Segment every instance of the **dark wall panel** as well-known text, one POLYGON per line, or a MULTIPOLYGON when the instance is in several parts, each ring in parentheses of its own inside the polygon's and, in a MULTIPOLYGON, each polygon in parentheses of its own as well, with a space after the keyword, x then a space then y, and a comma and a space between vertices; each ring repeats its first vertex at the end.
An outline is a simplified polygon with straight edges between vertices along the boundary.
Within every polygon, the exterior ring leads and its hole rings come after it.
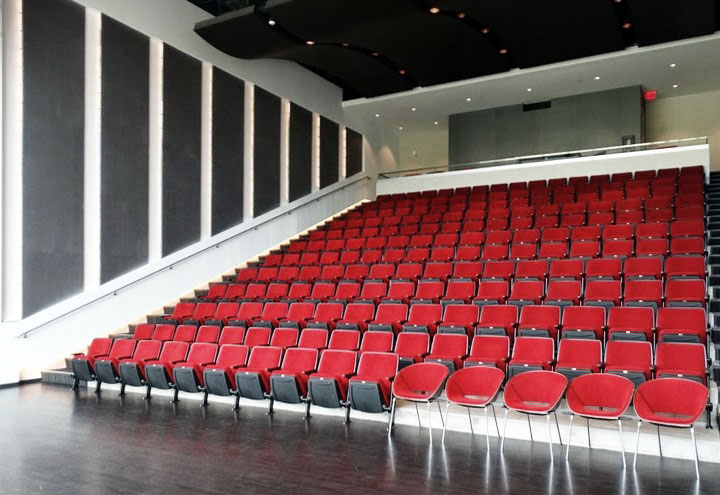
POLYGON ((146 263, 148 259, 148 215, 149 95, 149 38, 108 17, 102 16, 102 76, 101 219, 101 279, 103 283, 146 263))
POLYGON ((362 135, 347 127, 346 132, 346 178, 362 172, 363 144, 362 135))
POLYGON ((320 187, 323 188, 328 186, 337 182, 339 177, 339 128, 338 124, 324 117, 321 117, 320 124, 320 187))
POLYGON ((244 82, 237 78, 221 70, 215 68, 213 72, 213 118, 212 125, 213 131, 212 214, 212 235, 218 233, 243 221, 243 178, 244 82))
POLYGON ((254 216, 257 216, 279 206, 280 198, 280 125, 281 115, 280 98, 256 86, 255 88, 254 109, 254 216))
POLYGON ((291 104, 290 113, 289 136, 289 200, 293 201, 310 193, 312 181, 312 113, 296 104, 291 104))
POLYGON ((201 62, 165 44, 164 54, 163 174, 163 220, 162 251, 164 256, 199 240, 200 236, 200 179, 201 173, 200 160, 201 126, 201 62))
POLYGON ((23 30, 24 45, 23 196, 23 316, 29 315, 83 290, 83 273, 84 89, 84 9, 70 0, 24 1, 23 30))

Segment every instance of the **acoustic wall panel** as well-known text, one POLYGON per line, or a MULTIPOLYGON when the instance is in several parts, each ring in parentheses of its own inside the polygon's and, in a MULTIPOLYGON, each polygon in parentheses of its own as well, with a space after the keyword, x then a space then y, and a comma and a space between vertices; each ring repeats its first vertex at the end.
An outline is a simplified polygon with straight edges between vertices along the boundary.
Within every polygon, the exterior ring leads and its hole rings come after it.
POLYGON ((243 151, 244 141, 243 136, 244 124, 244 82, 237 78, 215 67, 213 71, 212 154, 212 235, 243 222, 243 151))
POLYGON ((258 216, 280 205, 280 138, 281 104, 280 98, 256 86, 254 100, 254 153, 253 157, 254 183, 253 187, 254 195, 254 216, 258 216))
POLYGON ((148 171, 149 149, 149 39, 136 31, 104 15, 102 21, 102 65, 101 170, 101 279, 103 283, 146 263, 148 259, 148 171))
POLYGON ((69 0, 38 1, 28 0, 23 4, 23 159, 23 316, 29 315, 81 291, 83 286, 84 104, 84 41, 85 19, 83 7, 69 0))
POLYGON ((164 256, 184 247, 200 239, 200 189, 201 167, 200 161, 201 143, 201 91, 202 83, 201 62, 166 44, 164 48, 163 79, 163 142, 162 231, 162 252, 164 256))
POLYGON ((339 177, 339 128, 338 124, 322 116, 320 122, 320 187, 323 188, 328 186, 337 182, 339 177))
POLYGON ((311 193, 312 171, 312 113, 296 104, 291 104, 290 111, 289 140, 289 200, 293 201, 311 193))
POLYGON ((363 144, 362 135, 352 129, 346 128, 346 178, 362 172, 363 144))

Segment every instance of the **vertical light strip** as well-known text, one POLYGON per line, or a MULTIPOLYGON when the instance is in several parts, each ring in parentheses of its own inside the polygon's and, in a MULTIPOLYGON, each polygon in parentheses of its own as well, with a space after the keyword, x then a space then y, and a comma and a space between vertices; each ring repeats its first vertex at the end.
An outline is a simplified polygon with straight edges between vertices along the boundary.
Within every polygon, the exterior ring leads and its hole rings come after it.
POLYGON ((88 290, 99 286, 101 278, 101 122, 102 67, 101 63, 102 49, 101 45, 102 21, 100 12, 95 9, 87 8, 85 18, 85 115, 84 138, 84 289, 88 290))
POLYGON ((313 113, 312 120, 312 155, 311 168, 312 172, 311 193, 320 190, 320 117, 317 113, 313 113))
POLYGON ((201 239, 211 237, 212 213, 212 160, 213 152, 212 147, 213 91, 213 66, 209 63, 203 61, 202 68, 202 86, 201 109, 201 184, 200 188, 201 210, 201 239))
POLYGON ((148 203, 148 234, 149 262, 158 261, 162 256, 162 186, 163 172, 162 168, 163 152, 162 148, 163 142, 163 67, 164 45, 160 40, 151 37, 150 44, 149 91, 149 180, 148 203))
POLYGON ((290 112, 291 110, 290 101, 286 99, 282 99, 281 106, 280 146, 280 205, 286 205, 289 201, 289 147, 290 143, 289 139, 290 129, 290 112))
POLYGON ((244 221, 252 220, 254 213, 254 110, 254 84, 246 82, 245 86, 244 101, 244 140, 243 161, 244 165, 243 178, 243 209, 244 221))
POLYGON ((340 181, 345 179, 347 175, 347 141, 346 134, 347 134, 345 126, 340 126, 339 131, 339 172, 338 176, 340 181))
POLYGON ((2 242, 3 268, 2 273, 3 321, 14 321, 22 319, 22 291, 23 185, 23 57, 22 0, 4 0, 2 17, 3 69, 3 164, 2 171, 3 203, 2 242))

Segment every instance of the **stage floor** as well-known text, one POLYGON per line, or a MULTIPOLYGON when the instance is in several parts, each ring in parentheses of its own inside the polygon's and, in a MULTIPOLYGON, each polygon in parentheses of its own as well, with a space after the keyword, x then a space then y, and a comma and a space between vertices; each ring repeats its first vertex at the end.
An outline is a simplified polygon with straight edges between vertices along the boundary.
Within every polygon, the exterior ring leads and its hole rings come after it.
POLYGON ((166 397, 159 396, 146 403, 140 394, 129 394, 122 401, 113 389, 96 396, 92 388, 73 392, 65 387, 38 383, 0 390, 0 491, 3 495, 54 494, 206 494, 229 493, 255 494, 352 493, 442 494, 447 493, 521 493, 586 494, 627 493, 720 493, 720 475, 716 464, 700 463, 701 479, 697 482, 692 461, 640 455, 637 472, 632 470, 632 453, 627 454, 628 469, 624 470, 618 452, 572 446, 569 463, 556 443, 554 461, 550 460, 547 443, 507 439, 503 456, 496 438, 492 438, 488 454, 484 435, 448 431, 444 447, 440 442, 441 430, 436 428, 434 444, 429 443, 427 429, 398 425, 389 441, 385 423, 357 420, 346 426, 338 417, 316 415, 307 422, 296 412, 280 411, 268 417, 262 408, 246 407, 234 414, 226 404, 212 404, 205 410, 194 399, 181 401, 174 407, 166 397))

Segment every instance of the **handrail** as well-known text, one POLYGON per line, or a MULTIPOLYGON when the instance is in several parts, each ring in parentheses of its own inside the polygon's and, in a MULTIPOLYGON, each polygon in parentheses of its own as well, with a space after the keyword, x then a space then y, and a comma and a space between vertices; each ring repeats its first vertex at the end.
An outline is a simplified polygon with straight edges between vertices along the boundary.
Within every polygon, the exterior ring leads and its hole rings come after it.
POLYGON ((557 152, 544 154, 530 155, 463 163, 403 170, 381 172, 378 177, 386 179, 408 175, 416 175, 434 173, 445 171, 455 171, 494 166, 507 165, 532 161, 541 161, 574 157, 604 155, 610 153, 616 153, 626 151, 643 151, 651 148, 655 149, 680 144, 684 146, 689 146, 688 142, 697 142, 697 144, 708 144, 709 140, 707 136, 667 140, 644 143, 640 143, 588 149, 557 152))
MULTIPOLYGON (((52 323, 76 312, 116 292, 133 286, 177 264, 184 262, 201 254, 209 250, 217 248, 220 244, 234 239, 250 230, 255 229, 289 212, 283 211, 269 217, 256 224, 250 226, 230 236, 189 254, 179 259, 174 261, 167 266, 160 267, 153 271, 129 282, 121 286, 105 292, 96 296, 82 304, 64 312, 16 336, 16 338, 26 338, 31 334, 52 323)), ((300 207, 323 198, 335 192, 340 191, 361 181, 367 181, 372 179, 367 175, 362 175, 347 182, 337 187, 330 186, 331 189, 317 196, 307 197, 301 200, 294 208, 300 207)))

